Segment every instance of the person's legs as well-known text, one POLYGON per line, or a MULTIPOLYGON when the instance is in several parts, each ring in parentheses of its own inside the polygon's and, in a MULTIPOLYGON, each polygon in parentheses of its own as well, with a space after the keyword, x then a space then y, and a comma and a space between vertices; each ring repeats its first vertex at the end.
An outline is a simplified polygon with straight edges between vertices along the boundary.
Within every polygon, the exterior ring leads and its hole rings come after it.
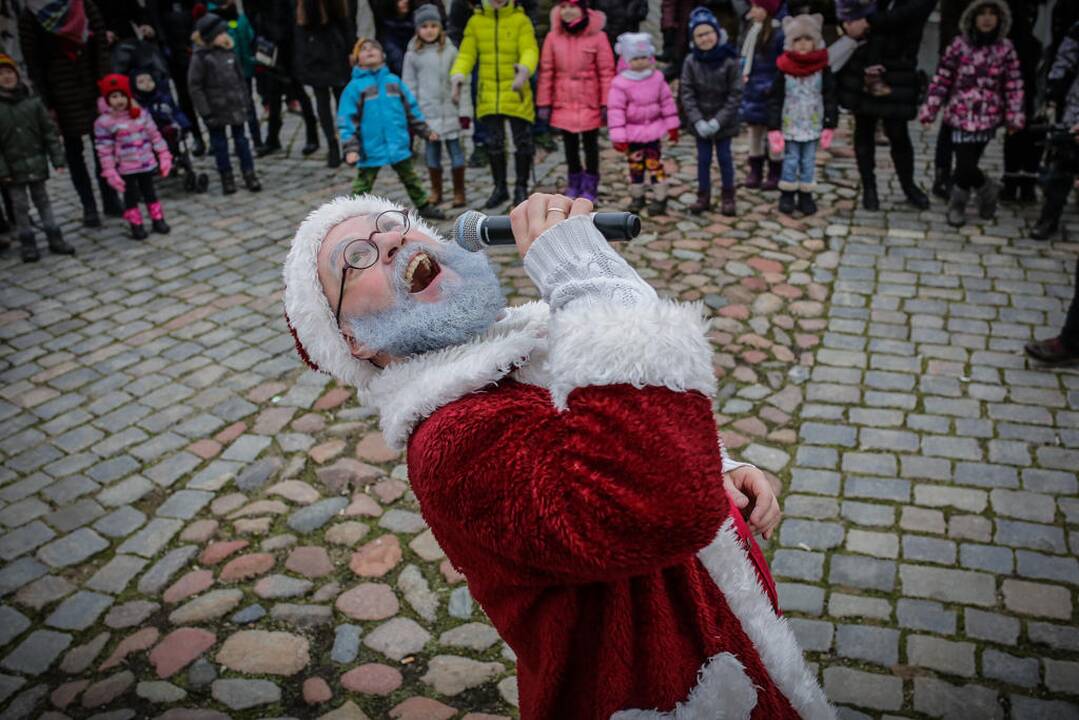
POLYGON ((429 198, 414 170, 411 156, 391 166, 404 186, 412 204, 423 215, 423 209, 429 205, 429 198))
POLYGON ((100 193, 102 200, 102 208, 105 215, 113 217, 120 217, 122 212, 120 197, 116 190, 109 185, 102 174, 102 170, 93 136, 91 133, 90 137, 92 154, 94 162, 94 168, 100 193))
POLYGON ((170 59, 169 70, 176 90, 179 107, 189 120, 191 125, 191 133, 194 146, 192 152, 197 157, 203 156, 207 149, 200 128, 199 119, 191 98, 187 81, 188 77, 189 63, 185 56, 182 60, 174 57, 170 59))
POLYGON ((427 140, 425 146, 425 160, 426 166, 430 169, 441 168, 442 142, 427 140))
POLYGON ((84 225, 94 227, 100 224, 91 182, 83 154, 84 149, 81 136, 76 134, 64 134, 62 138, 65 154, 67 169, 74 187, 82 205, 84 214, 84 225))
POLYGON ((952 184, 953 145, 950 132, 943 125, 937 135, 934 158, 934 182, 932 188, 932 193, 943 199, 948 199, 952 184))
POLYGON ((442 145, 442 141, 431 141, 426 141, 425 156, 431 187, 431 196, 429 200, 433 205, 439 205, 442 201, 443 172, 441 165, 442 145))
POLYGON ((981 156, 985 148, 985 143, 959 143, 954 145, 955 167, 954 181, 956 186, 967 191, 975 190, 981 187, 985 183, 986 179, 978 165, 981 156))
POLYGON ((760 125, 750 124, 748 128, 748 169, 744 184, 746 188, 755 189, 760 188, 763 181, 763 172, 766 150, 766 128, 760 125))
POLYGON ((584 153, 584 161, 585 171, 594 175, 598 175, 599 171, 599 129, 594 129, 581 133, 584 153))
POLYGON ((533 145, 532 123, 519 118, 510 117, 509 121, 514 145, 515 167, 515 178, 514 203, 517 204, 527 199, 534 150, 533 145))
POLYGON ((1073 298, 1067 312, 1064 324, 1058 336, 1026 344, 1024 349, 1028 355, 1041 362, 1049 364, 1068 364, 1079 361, 1079 262, 1076 262, 1076 274, 1073 298))
POLYGON ((857 166, 863 187, 863 208, 873 211, 879 210, 879 201, 877 191, 875 173, 875 154, 876 144, 875 137, 877 120, 876 116, 855 115, 853 139, 857 166))
POLYGON ((305 129, 305 144, 301 151, 304 156, 309 155, 316 151, 319 145, 318 134, 318 121, 310 98, 304 87, 293 78, 288 81, 289 94, 296 99, 300 107, 305 129))
POLYGON ((668 189, 665 170, 662 160, 661 142, 657 140, 643 145, 643 153, 646 171, 650 175, 653 193, 653 200, 649 205, 648 210, 651 215, 665 215, 667 210, 667 193, 668 189))
POLYGON ((813 196, 816 188, 816 169, 815 165, 818 146, 818 140, 809 140, 801 143, 798 173, 799 177, 798 200, 798 210, 805 216, 814 215, 818 209, 813 196))
POLYGON ((908 122, 903 120, 885 119, 882 124, 889 141, 891 154, 898 178, 908 202, 919 209, 928 209, 930 205, 928 197, 921 190, 914 181, 914 151, 909 132, 908 122))
POLYGON ((50 251, 55 254, 75 255, 75 249, 63 239, 62 232, 56 221, 48 194, 45 180, 29 183, 29 192, 33 202, 36 207, 46 235, 50 251))
POLYGON ((626 155, 628 173, 630 182, 629 189, 631 197, 631 202, 629 208, 629 212, 639 212, 645 207, 645 194, 646 190, 645 183, 646 168, 644 150, 644 144, 629 142, 626 155))
POLYGON ((465 165, 465 159, 460 138, 452 138, 445 141, 446 147, 449 153, 452 168, 463 168, 465 165))
POLYGON ((257 106, 255 100, 255 84, 253 79, 248 79, 248 95, 249 99, 247 111, 248 115, 248 126, 250 130, 252 139, 256 148, 261 147, 262 143, 261 129, 257 111, 257 106))
POLYGON ((252 156, 249 142, 242 124, 231 126, 231 131, 234 148, 240 164, 241 172, 246 176, 254 171, 254 161, 252 156))
POLYGON ((451 169, 453 189, 453 207, 464 207, 466 203, 465 180, 465 171, 466 163, 460 138, 454 138, 446 141, 451 160, 451 169))
POLYGON ((506 118, 502 115, 489 115, 483 117, 479 122, 486 129, 487 142, 486 146, 494 185, 492 192, 484 206, 485 209, 492 209, 509 200, 507 181, 505 146, 505 134, 504 123, 506 118))
POLYGON ((726 216, 736 216, 736 194, 735 175, 731 148, 732 137, 715 139, 715 150, 721 178, 721 213, 726 216))
POLYGON ((20 255, 23 262, 37 262, 40 258, 40 253, 37 247, 31 223, 27 183, 18 183, 5 186, 9 189, 12 201, 13 219, 17 237, 20 244, 20 255))
POLYGON ((687 208, 692 214, 699 214, 711 209, 711 180, 710 176, 713 151, 713 143, 711 138, 695 138, 697 158, 697 175, 698 187, 696 200, 687 208))
MULTIPOLYGON (((476 115, 472 140, 474 148, 472 156, 469 161, 469 165, 474 168, 480 168, 486 166, 489 162, 489 126, 476 115)), ((470 88, 472 107, 477 109, 478 85, 478 62, 473 68, 470 88)))
POLYGON ((225 127, 209 127, 209 135, 211 147, 214 154, 217 170, 222 174, 231 173, 232 169, 228 144, 227 131, 225 127))
POLYGON ((327 163, 339 156, 339 149, 337 144, 335 120, 330 100, 331 88, 327 87, 314 87, 315 101, 318 119, 324 133, 329 151, 328 152, 327 163))
POLYGON ((1007 201, 1028 203, 1036 201, 1035 189, 1040 155, 1037 150, 1034 134, 1027 127, 1004 137, 1004 170, 1002 196, 1007 201))
POLYGON ((1076 275, 1074 287, 1074 295, 1067 313, 1064 325, 1060 336, 1063 343, 1074 352, 1079 354, 1079 260, 1076 261, 1076 275))
POLYGON ((580 158, 580 144, 578 134, 570 131, 562 131, 563 144, 567 167, 567 185, 561 193, 568 197, 577 198, 581 193, 583 178, 583 171, 580 158))
POLYGON ((374 183, 381 168, 376 166, 374 167, 361 167, 357 168, 357 175, 352 184, 353 194, 358 195, 367 194, 373 189, 374 183))
POLYGON ((778 211, 783 214, 790 215, 796 210, 796 193, 799 187, 799 176, 801 161, 801 155, 803 143, 787 139, 784 144, 784 154, 780 179, 778 185, 780 192, 778 211))
POLYGON ((1041 240, 1048 239, 1057 232, 1061 215, 1072 191, 1077 167, 1075 143, 1068 137, 1066 145, 1054 148, 1047 182, 1044 188, 1044 203, 1038 222, 1031 232, 1033 238, 1041 240))
POLYGON ((130 232, 133 239, 140 240, 145 239, 147 235, 143 223, 143 216, 138 206, 141 195, 141 189, 138 174, 122 175, 125 186, 123 197, 124 206, 123 217, 129 225, 130 232))
POLYGON ((268 107, 268 125, 264 144, 258 151, 258 155, 262 157, 280 149, 280 133, 282 125, 282 104, 285 87, 282 79, 276 73, 272 72, 266 77, 264 85, 265 93, 263 99, 268 107))

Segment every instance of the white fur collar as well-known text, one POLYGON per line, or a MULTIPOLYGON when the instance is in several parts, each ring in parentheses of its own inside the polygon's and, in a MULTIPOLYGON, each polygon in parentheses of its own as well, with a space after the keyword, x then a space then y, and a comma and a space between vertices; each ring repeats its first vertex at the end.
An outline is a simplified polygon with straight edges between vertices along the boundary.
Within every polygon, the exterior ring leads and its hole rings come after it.
POLYGON ((388 444, 397 449, 404 449, 413 428, 443 405, 498 381, 526 363, 537 349, 545 351, 549 309, 545 302, 532 302, 521 306, 508 308, 506 314, 485 333, 466 344, 428 353, 389 366, 360 391, 360 401, 376 408, 380 412, 382 430, 388 444))

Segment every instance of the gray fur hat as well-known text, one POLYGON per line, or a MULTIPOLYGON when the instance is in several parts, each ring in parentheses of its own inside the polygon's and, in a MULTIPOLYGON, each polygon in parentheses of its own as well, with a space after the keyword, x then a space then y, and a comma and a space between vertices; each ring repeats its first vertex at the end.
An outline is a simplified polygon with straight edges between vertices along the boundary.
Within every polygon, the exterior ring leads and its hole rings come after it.
POLYGON ((784 34, 784 50, 788 51, 792 49, 794 41, 803 37, 808 37, 813 40, 815 49, 824 49, 825 45, 822 34, 823 22, 823 16, 818 13, 783 17, 782 26, 784 34))

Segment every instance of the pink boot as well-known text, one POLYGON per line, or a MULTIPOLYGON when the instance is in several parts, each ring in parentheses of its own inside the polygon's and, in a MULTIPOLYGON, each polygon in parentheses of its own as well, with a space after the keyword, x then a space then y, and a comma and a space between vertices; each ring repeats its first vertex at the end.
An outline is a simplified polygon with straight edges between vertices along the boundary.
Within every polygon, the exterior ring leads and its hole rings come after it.
POLYGON ((143 226, 143 220, 141 212, 137 207, 124 210, 122 217, 128 222, 132 238, 136 240, 142 240, 147 238, 147 233, 143 226))
POLYGON ((148 212, 152 221, 152 228, 154 232, 161 234, 167 234, 171 231, 169 225, 165 222, 162 207, 160 201, 156 201, 148 204, 148 212))

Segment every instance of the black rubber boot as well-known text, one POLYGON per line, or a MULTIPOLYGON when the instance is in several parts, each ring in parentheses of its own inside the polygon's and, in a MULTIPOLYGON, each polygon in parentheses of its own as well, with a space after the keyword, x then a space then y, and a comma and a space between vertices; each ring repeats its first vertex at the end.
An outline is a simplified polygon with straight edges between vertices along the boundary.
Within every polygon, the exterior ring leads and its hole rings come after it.
POLYGON ((236 193, 237 189, 234 176, 232 172, 221 172, 220 174, 222 186, 222 191, 223 195, 230 195, 236 193))
POLYGON ((49 249, 51 253, 65 255, 74 255, 76 251, 73 247, 64 240, 61 229, 57 227, 50 229, 46 229, 46 236, 49 249))
POLYGON ((36 262, 41 258, 34 236, 32 232, 19 233, 20 253, 21 258, 24 263, 32 262, 36 262))
POLYGON ((501 206, 507 202, 510 198, 507 186, 506 173, 506 158, 503 152, 490 156, 490 167, 494 183, 494 187, 491 194, 484 205, 484 209, 492 209, 501 206))
POLYGON ((528 194, 532 158, 531 154, 516 153, 514 157, 515 159, 515 186, 513 196, 513 205, 516 205, 527 200, 528 194))
POLYGON ((243 179, 246 189, 251 192, 258 192, 262 190, 261 184, 253 170, 243 173, 243 179))
POLYGON ((818 210, 818 208, 811 192, 807 191, 799 191, 797 201, 798 210, 805 216, 810 216, 816 214, 818 210))

